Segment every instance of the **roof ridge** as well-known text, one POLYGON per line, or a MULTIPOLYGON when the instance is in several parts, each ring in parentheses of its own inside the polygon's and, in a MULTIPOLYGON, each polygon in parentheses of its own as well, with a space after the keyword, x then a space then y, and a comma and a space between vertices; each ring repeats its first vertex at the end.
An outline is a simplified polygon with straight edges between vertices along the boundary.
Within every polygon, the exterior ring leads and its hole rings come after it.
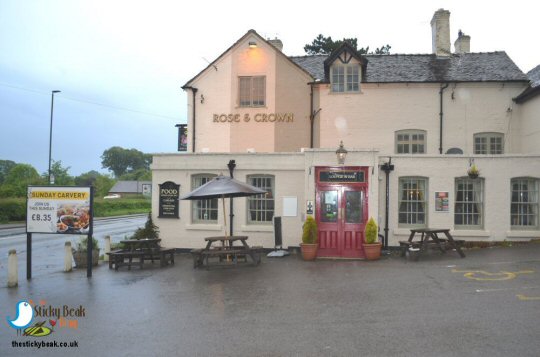
MULTIPOLYGON (((436 56, 432 53, 393 53, 391 54, 364 54, 361 56, 380 57, 403 56, 436 56)), ((473 55, 478 54, 506 54, 506 51, 502 50, 495 51, 476 52, 460 53, 452 53, 451 56, 473 55)), ((297 58, 318 57, 329 56, 329 54, 316 54, 312 55, 299 55, 287 56, 290 58, 297 58)))

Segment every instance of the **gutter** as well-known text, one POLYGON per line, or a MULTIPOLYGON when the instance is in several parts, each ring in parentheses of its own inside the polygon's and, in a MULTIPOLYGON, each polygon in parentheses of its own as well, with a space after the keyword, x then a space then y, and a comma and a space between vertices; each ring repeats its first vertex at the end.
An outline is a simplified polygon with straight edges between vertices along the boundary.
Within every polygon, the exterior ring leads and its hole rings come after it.
POLYGON ((444 84, 444 86, 441 82, 440 92, 439 90, 440 100, 440 114, 439 112, 440 120, 440 125, 439 146, 439 153, 442 154, 443 152, 443 93, 446 88, 448 88, 449 84, 449 83, 444 84))
POLYGON ((189 86, 182 86, 181 88, 184 90, 190 89, 191 90, 193 95, 192 102, 193 102, 192 107, 192 152, 195 153, 196 143, 196 139, 195 141, 196 135, 196 94, 198 90, 199 89, 189 86))
POLYGON ((311 82, 307 84, 311 85, 310 86, 310 118, 309 116, 310 122, 310 148, 314 148, 314 123, 316 115, 321 111, 321 107, 316 111, 314 111, 314 94, 313 87, 316 83, 317 84, 321 82, 311 82))

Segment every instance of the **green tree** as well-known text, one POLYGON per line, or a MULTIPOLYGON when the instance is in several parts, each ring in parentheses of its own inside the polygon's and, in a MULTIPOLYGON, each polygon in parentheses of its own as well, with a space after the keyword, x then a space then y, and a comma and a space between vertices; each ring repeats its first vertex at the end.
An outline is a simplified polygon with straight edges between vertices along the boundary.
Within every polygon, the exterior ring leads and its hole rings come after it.
MULTIPOLYGON (((51 176, 54 176, 54 185, 60 185, 65 186, 74 184, 74 177, 70 176, 68 172, 71 167, 63 167, 61 161, 54 161, 53 159, 51 166, 51 176)), ((44 172, 42 175, 45 181, 48 180, 48 172, 44 172)))
POLYGON ((16 164, 9 172, 6 177, 5 181, 0 190, 0 197, 23 197, 27 194, 27 185, 36 185, 43 184, 44 182, 34 167, 27 164, 16 164))
POLYGON ((121 147, 115 146, 104 151, 101 157, 102 161, 102 167, 112 171, 117 178, 125 174, 141 169, 149 170, 149 166, 151 162, 151 156, 135 149, 125 149, 121 147))
POLYGON ((358 43, 357 38, 344 38, 341 40, 332 40, 331 36, 326 37, 321 34, 319 34, 312 42, 311 44, 306 44, 304 47, 304 51, 309 55, 315 55, 320 54, 327 55, 331 53, 338 48, 345 42, 349 43, 359 54, 390 54, 391 46, 388 44, 375 49, 375 51, 369 51, 369 46, 364 48, 365 47, 358 48, 358 43))
POLYGON ((81 174, 74 179, 76 185, 83 186, 94 186, 94 192, 96 197, 101 197, 107 195, 108 192, 117 181, 108 175, 105 175, 93 170, 86 173, 81 174))
POLYGON ((127 173, 123 175, 119 178, 120 180, 131 181, 151 181, 152 177, 152 174, 150 170, 146 169, 139 169, 132 172, 127 173))
POLYGON ((8 160, 0 160, 0 185, 3 184, 9 172, 16 164, 14 161, 8 160))

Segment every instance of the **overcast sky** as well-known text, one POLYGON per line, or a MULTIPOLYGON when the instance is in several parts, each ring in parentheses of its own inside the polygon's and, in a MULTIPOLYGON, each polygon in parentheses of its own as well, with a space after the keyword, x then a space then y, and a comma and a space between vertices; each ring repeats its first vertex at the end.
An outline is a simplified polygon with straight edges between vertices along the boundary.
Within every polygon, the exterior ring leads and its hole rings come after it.
POLYGON ((392 53, 431 53, 430 19, 439 7, 450 11, 451 43, 455 41, 459 29, 471 37, 471 52, 504 50, 525 73, 540 63, 539 29, 538 24, 540 6, 538 1, 495 1, 425 0, 364 2, 354 1, 216 1, 152 0, 148 1, 84 0, 0 0, 0 158, 31 164, 42 174, 48 167, 49 132, 52 89, 63 91, 55 95, 52 157, 70 168, 73 175, 92 170, 103 171, 100 156, 105 149, 116 145, 149 153, 176 151, 177 124, 186 122, 187 110, 186 95, 180 88, 250 29, 267 38, 279 37, 284 43, 284 52, 288 55, 304 55, 303 47, 321 33, 332 38, 357 37, 360 46, 378 47, 390 43, 392 53))

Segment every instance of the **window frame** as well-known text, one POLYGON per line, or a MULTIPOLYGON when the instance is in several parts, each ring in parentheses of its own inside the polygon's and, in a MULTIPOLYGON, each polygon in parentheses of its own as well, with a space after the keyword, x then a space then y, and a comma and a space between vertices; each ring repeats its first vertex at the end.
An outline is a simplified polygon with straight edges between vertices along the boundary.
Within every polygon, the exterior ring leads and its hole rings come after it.
POLYGON ((480 230, 484 229, 485 199, 485 195, 484 191, 485 187, 484 178, 478 178, 474 179, 467 177, 459 177, 455 179, 454 220, 454 229, 475 230, 480 230), (462 218, 462 222, 466 221, 469 222, 474 221, 474 215, 478 216, 479 224, 470 224, 456 223, 459 214, 462 218), (459 187, 460 184, 473 185, 472 190, 463 190, 463 194, 460 194, 459 187), (471 212, 475 207, 479 209, 479 213, 471 212), (472 201, 468 199, 470 196, 466 194, 469 193, 472 192, 472 201), (461 209, 457 208, 459 204, 463 208, 461 209), (460 196, 464 199, 460 200, 460 196))
MULTIPOLYGON (((217 198, 213 199, 191 200, 191 223, 196 224, 217 224, 219 219, 219 208, 218 200, 217 198), (210 219, 199 218, 199 211, 203 212, 208 211, 215 212, 215 219, 210 218, 210 219)), ((191 175, 191 186, 192 190, 196 189, 217 176, 216 174, 202 173, 191 175), (206 179, 206 182, 201 183, 197 184, 196 179, 206 179)))
POLYGON ((275 214, 275 176, 268 174, 254 174, 246 176, 246 182, 250 185, 267 190, 268 186, 262 186, 253 181, 258 179, 263 180, 270 179, 270 191, 265 194, 256 195, 247 197, 246 202, 246 223, 249 225, 272 225, 275 214), (252 211, 254 211, 256 216, 264 217, 265 219, 258 220, 252 220, 252 211), (270 216, 270 220, 266 219, 267 217, 268 213, 270 216), (252 210, 251 206, 258 206, 252 210), (271 209, 267 207, 271 205, 271 209))
MULTIPOLYGON (((404 176, 398 178, 398 227, 405 228, 426 228, 428 225, 429 201, 429 178, 418 176, 404 176), (409 180, 409 184, 423 182, 423 200, 403 200, 403 183, 409 180), (419 213, 423 213, 424 217, 424 223, 412 223, 413 219, 412 215, 416 216, 417 221, 419 213), (416 212, 411 209, 418 204, 423 205, 423 210, 421 211, 417 210, 416 212), (406 214, 406 222, 401 222, 401 215, 406 214), (402 213, 402 204, 406 204, 406 210, 402 213)), ((411 191, 413 188, 409 188, 411 191)))
POLYGON ((395 145, 395 153, 400 154, 421 155, 426 154, 427 150, 427 131, 420 129, 406 129, 402 130, 395 131, 395 135, 394 139, 395 145), (423 141, 417 140, 413 142, 413 136, 415 135, 417 136, 422 135, 423 137, 423 141), (418 152, 413 152, 414 146, 420 146, 421 145, 423 150, 422 152, 416 151, 418 152), (400 141, 398 137, 403 135, 407 135, 408 137, 407 141, 404 140, 400 141), (402 145, 406 145, 408 152, 399 152, 401 146, 406 147, 402 145))
POLYGON ((249 108, 266 107, 266 76, 238 76, 238 106, 244 108, 249 108), (244 96, 248 96, 244 93, 244 88, 242 83, 245 79, 249 81, 249 88, 246 89, 249 94, 249 99, 244 98, 244 96), (262 84, 260 84, 260 88, 255 85, 256 80, 262 80, 262 84), (256 90, 261 90, 263 93, 256 93, 256 90), (259 96, 259 98, 255 97, 259 96))
POLYGON ((330 84, 331 92, 336 93, 360 93, 361 71, 360 64, 356 63, 349 63, 345 64, 341 63, 337 64, 338 63, 331 65, 330 72, 330 84), (335 73, 336 69, 337 71, 342 73, 335 73), (342 80, 336 82, 336 79, 342 80))
POLYGON ((505 144, 504 146, 505 137, 504 133, 496 132, 482 132, 473 134, 473 153, 476 155, 500 155, 504 154, 505 144), (494 139, 500 139, 500 152, 493 152, 498 150, 493 149, 493 145, 499 145, 491 141, 494 139), (483 150, 478 150, 477 143, 477 139, 485 139, 485 142, 480 144, 485 145, 485 147, 483 150))
POLYGON ((510 224, 511 230, 536 230, 540 228, 539 222, 540 218, 539 209, 540 211, 539 193, 540 179, 533 177, 516 177, 510 179, 510 224), (532 182, 532 189, 528 188, 527 191, 519 190, 516 191, 521 199, 523 196, 523 192, 527 192, 527 200, 522 200, 514 201, 514 184, 521 181, 520 188, 524 186, 522 183, 526 181, 529 186, 532 182), (514 224, 515 218, 519 222, 523 222, 523 215, 531 217, 535 224, 533 225, 514 224), (528 212, 523 213, 523 208, 526 204, 528 212), (518 208, 516 213, 514 213, 514 205, 519 205, 515 208, 518 208), (529 201, 532 193, 533 201, 529 201))

